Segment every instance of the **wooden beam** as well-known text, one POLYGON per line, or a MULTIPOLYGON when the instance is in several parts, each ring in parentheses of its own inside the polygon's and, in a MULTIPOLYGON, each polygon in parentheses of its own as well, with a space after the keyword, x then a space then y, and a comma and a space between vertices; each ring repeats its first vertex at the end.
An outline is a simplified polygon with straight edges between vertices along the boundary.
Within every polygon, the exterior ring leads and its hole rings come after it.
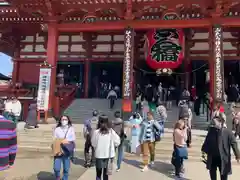
POLYGON ((95 31, 116 30, 122 30, 126 28, 126 27, 130 27, 134 29, 143 29, 164 28, 192 28, 207 27, 211 26, 211 19, 203 19, 199 20, 168 20, 170 21, 164 20, 131 20, 127 21, 107 22, 98 22, 89 24, 77 23, 66 23, 58 24, 58 30, 61 32, 77 32, 90 31, 97 32, 95 31))

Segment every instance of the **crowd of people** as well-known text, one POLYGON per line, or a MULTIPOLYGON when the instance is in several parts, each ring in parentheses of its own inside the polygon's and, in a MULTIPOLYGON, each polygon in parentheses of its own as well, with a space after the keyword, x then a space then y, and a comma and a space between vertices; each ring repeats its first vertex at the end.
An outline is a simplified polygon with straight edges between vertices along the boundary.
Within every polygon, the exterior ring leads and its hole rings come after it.
MULTIPOLYGON (((164 125, 168 117, 167 110, 164 103, 158 102, 156 107, 147 101, 145 96, 145 101, 141 104, 140 111, 134 112, 128 120, 123 120, 121 112, 117 111, 114 114, 115 119, 109 119, 109 117, 103 114, 99 114, 97 110, 93 111, 92 117, 85 121, 83 132, 85 139, 85 146, 84 150, 85 160, 85 168, 95 166, 96 170, 96 180, 107 180, 114 170, 114 160, 116 157, 116 170, 118 173, 121 169, 121 165, 124 158, 125 145, 127 141, 131 152, 142 156, 142 166, 141 171, 144 172, 155 165, 155 148, 157 143, 161 143, 161 139, 164 138, 164 125), (126 132, 130 129, 130 133, 126 132)), ((227 180, 230 173, 231 175, 231 147, 239 163, 240 157, 240 153, 237 144, 236 137, 239 136, 239 131, 236 131, 235 136, 227 127, 226 121, 227 121, 222 104, 218 102, 212 114, 211 122, 209 126, 207 135, 201 149, 203 153, 202 158, 206 166, 209 171, 211 180, 217 180, 216 172, 218 167, 220 171, 221 180, 227 180)), ((64 114, 59 120, 53 134, 54 140, 52 144, 52 150, 54 157, 53 170, 57 180, 68 180, 71 161, 74 155, 76 139, 75 130, 69 117, 64 114), (63 176, 61 178, 61 168, 63 172, 63 176)), ((191 147, 192 137, 191 133, 192 123, 192 111, 188 99, 184 98, 178 102, 179 110, 179 114, 173 129, 173 149, 171 162, 175 169, 175 175, 177 179, 181 179, 184 175, 185 170, 184 161, 188 159, 188 151, 191 147)), ((1 116, 0 117, 0 170, 7 169, 13 165, 17 149, 17 145, 16 122, 10 119, 8 114, 6 114, 6 109, 9 109, 10 101, 0 103, 1 116)), ((233 117, 235 125, 234 127, 239 128, 239 123, 240 117, 239 112, 233 112, 233 117)), ((14 104, 16 100, 14 98, 10 103, 14 104)), ((11 112, 15 112, 13 107, 11 112)))

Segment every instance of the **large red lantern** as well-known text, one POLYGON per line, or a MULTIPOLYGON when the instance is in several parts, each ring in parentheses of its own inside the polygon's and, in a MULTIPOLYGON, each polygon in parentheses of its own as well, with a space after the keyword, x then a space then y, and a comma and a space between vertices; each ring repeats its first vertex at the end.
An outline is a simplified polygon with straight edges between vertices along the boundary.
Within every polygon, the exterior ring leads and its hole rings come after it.
POLYGON ((185 40, 184 33, 182 29, 155 29, 148 31, 145 37, 146 62, 152 69, 156 70, 165 68, 170 69, 174 69, 178 67, 182 62, 184 57, 184 50, 185 40))

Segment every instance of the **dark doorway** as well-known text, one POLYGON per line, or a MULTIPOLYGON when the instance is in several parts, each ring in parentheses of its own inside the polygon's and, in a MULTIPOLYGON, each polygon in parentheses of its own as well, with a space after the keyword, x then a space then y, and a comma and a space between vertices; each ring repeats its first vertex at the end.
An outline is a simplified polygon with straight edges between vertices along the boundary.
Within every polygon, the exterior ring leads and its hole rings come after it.
POLYGON ((57 74, 58 74, 62 71, 64 71, 64 84, 67 85, 76 85, 78 86, 78 90, 76 96, 78 98, 82 97, 83 96, 84 78, 84 64, 80 62, 59 62, 57 68, 57 74))
POLYGON ((232 84, 238 84, 239 86, 240 82, 240 79, 238 78, 240 75, 240 61, 232 60, 227 60, 229 61, 224 61, 224 68, 225 84, 225 88, 229 88, 232 84))
POLYGON ((192 66, 192 75, 191 73, 192 80, 191 78, 192 85, 194 85, 199 92, 196 93, 200 93, 204 94, 210 90, 210 86, 209 81, 208 82, 206 75, 207 77, 207 73, 209 70, 209 66, 207 61, 201 60, 195 60, 191 62, 192 66))
POLYGON ((103 83, 107 84, 109 88, 109 84, 111 84, 112 87, 118 86, 120 89, 121 91, 122 87, 122 75, 123 69, 122 62, 95 62, 91 63, 91 79, 90 97, 100 97, 101 85, 103 83))

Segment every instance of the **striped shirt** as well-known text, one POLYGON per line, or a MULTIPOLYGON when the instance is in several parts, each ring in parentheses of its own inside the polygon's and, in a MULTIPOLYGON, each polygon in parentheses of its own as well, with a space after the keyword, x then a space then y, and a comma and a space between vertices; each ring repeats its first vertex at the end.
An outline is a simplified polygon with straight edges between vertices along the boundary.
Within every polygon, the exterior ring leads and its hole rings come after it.
POLYGON ((145 139, 147 140, 151 140, 152 134, 153 133, 152 130, 153 132, 152 121, 148 121, 148 124, 146 130, 145 139))
POLYGON ((12 121, 8 120, 4 117, 0 115, 0 171, 7 169, 8 167, 13 165, 15 160, 17 149, 17 140, 16 125, 12 121))

